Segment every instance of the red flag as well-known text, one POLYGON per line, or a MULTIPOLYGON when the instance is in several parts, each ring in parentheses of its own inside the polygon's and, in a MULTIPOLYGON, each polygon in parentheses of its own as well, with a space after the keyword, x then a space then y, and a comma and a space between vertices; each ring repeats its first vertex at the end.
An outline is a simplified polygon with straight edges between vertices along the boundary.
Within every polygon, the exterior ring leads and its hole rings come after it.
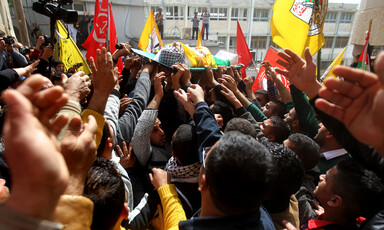
MULTIPOLYGON (((109 5, 107 0, 103 0, 100 9, 99 4, 98 0, 97 0, 95 6, 95 11, 94 26, 90 34, 87 39, 82 45, 87 51, 86 58, 88 59, 92 56, 96 61, 96 50, 106 46, 107 40, 109 37, 110 41, 109 43, 110 45, 109 49, 112 54, 116 50, 115 45, 118 41, 116 34, 115 24, 113 18, 113 16, 110 3, 109 5), (109 32, 109 36, 107 38, 107 32, 109 32)), ((117 66, 120 72, 123 68, 123 65, 121 59, 119 59, 117 66)))
POLYGON ((239 57, 238 62, 239 64, 243 64, 244 66, 245 67, 241 68, 241 75, 243 79, 246 77, 246 68, 250 63, 252 60, 252 56, 249 49, 239 23, 239 21, 237 21, 237 46, 237 53, 239 57))
MULTIPOLYGON (((113 16, 111 3, 109 4, 110 26, 109 32, 110 34, 109 38, 110 40, 110 52, 113 54, 115 51, 116 50, 115 45, 118 44, 119 44, 117 35, 115 25, 114 18, 113 16)), ((117 62, 116 67, 118 67, 120 74, 124 67, 123 66, 122 60, 120 57, 117 62)))
MULTIPOLYGON (((265 68, 261 67, 256 78, 252 87, 253 92, 255 92, 258 90, 262 89, 267 90, 267 77, 265 73, 265 68)), ((272 47, 271 46, 268 50, 264 59, 264 61, 269 61, 273 69, 277 67, 283 70, 285 70, 286 69, 282 66, 276 63, 276 61, 278 57, 278 51, 272 47)), ((288 80, 283 75, 277 74, 277 75, 281 80, 287 89, 290 90, 289 85, 290 84, 288 80)))

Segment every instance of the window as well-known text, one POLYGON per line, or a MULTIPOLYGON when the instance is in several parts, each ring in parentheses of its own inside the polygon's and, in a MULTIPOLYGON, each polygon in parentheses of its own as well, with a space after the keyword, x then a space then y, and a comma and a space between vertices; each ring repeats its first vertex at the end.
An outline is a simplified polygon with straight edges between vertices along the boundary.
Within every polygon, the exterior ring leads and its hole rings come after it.
POLYGON ((72 3, 74 4, 70 4, 61 6, 62 8, 75 10, 80 12, 77 13, 79 14, 83 14, 83 11, 85 11, 85 8, 83 3, 72 3))
POLYGON ((267 9, 254 9, 253 20, 254 21, 268 21, 269 14, 269 10, 267 9))
POLYGON ((246 21, 247 19, 247 9, 243 8, 232 8, 231 16, 231 20, 235 21, 237 20, 242 21, 246 21))
POLYGON ((235 49, 236 47, 236 37, 230 37, 230 41, 229 48, 231 49, 235 49))
POLYGON ((336 39, 336 43, 335 48, 343 48, 348 45, 349 37, 337 37, 336 39))
POLYGON ((84 4, 82 4, 74 3, 73 5, 73 9, 77 11, 84 11, 85 7, 84 9, 84 4))
POLYGON ((210 11, 210 20, 227 20, 227 8, 211 8, 210 11))
POLYGON ((272 41, 272 37, 270 41, 270 46, 275 47, 273 48, 279 49, 280 47, 272 41))
POLYGON ((227 37, 218 37, 219 48, 226 48, 226 43, 227 37))
POLYGON ((325 37, 325 43, 323 48, 331 48, 333 47, 334 37, 325 37))
MULTIPOLYGON (((153 10, 154 16, 156 14, 159 8, 161 8, 161 6, 151 6, 152 12, 153 10)), ((164 12, 163 11, 163 13, 164 13, 164 12)))
POLYGON ((251 49, 265 49, 266 47, 267 41, 267 37, 252 37, 251 42, 251 49))
POLYGON ((336 22, 338 13, 336 12, 327 12, 325 20, 325 22, 336 22))
POLYGON ((194 12, 198 12, 198 18, 201 18, 201 14, 203 11, 204 7, 195 7, 192 6, 188 7, 188 19, 192 20, 192 19, 194 16, 194 12))
POLYGON ((340 19, 340 23, 350 23, 352 22, 353 14, 354 13, 348 12, 342 12, 342 15, 340 19))
POLYGON ((165 17, 166 19, 173 20, 183 20, 184 18, 184 9, 183 7, 175 6, 167 6, 166 8, 165 17))

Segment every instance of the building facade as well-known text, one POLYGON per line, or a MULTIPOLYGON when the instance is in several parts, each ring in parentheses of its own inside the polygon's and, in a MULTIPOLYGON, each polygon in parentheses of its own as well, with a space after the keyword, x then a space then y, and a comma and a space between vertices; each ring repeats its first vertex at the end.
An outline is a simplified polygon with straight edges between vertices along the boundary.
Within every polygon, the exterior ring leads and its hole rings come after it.
MULTIPOLYGON (((165 17, 164 24, 164 38, 174 40, 180 39, 187 40, 191 38, 192 29, 192 20, 194 12, 198 12, 199 17, 204 8, 209 8, 210 14, 209 39, 211 43, 216 41, 218 48, 232 52, 236 52, 236 42, 237 20, 239 20, 241 26, 245 37, 251 36, 250 45, 250 49, 254 55, 256 62, 260 62, 264 57, 269 46, 277 46, 272 42, 270 28, 270 22, 272 15, 272 7, 275 0, 140 0, 112 0, 112 5, 118 37, 121 42, 130 41, 133 45, 137 44, 139 38, 143 27, 151 9, 156 13, 159 7, 163 8, 163 12, 165 17)), ((328 4, 328 10, 324 27, 325 44, 322 50, 321 61, 322 59, 322 69, 326 69, 330 63, 342 50, 346 46, 350 43, 350 36, 352 31, 358 8, 358 4, 332 3, 332 0, 328 4)), ((48 18, 38 14, 32 11, 32 4, 30 0, 24 0, 24 7, 28 24, 36 23, 40 25, 41 30, 46 33, 49 31, 48 18)), ((95 0, 74 0, 74 3, 68 7, 78 11, 81 19, 85 11, 90 12, 93 16, 95 0)), ((350 64, 351 60, 346 60, 346 64, 350 64)))

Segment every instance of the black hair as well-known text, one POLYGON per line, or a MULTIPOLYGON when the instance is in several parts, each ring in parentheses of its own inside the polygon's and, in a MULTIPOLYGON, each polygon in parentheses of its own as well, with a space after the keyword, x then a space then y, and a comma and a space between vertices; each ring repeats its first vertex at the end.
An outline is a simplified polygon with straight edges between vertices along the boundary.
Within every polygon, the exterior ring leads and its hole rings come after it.
POLYGON ((5 36, 6 35, 4 31, 0 30, 0 36, 5 36))
POLYGON ((351 218, 362 216, 368 218, 378 211, 380 208, 383 198, 384 185, 380 178, 374 173, 365 168, 359 163, 352 159, 346 159, 338 162, 336 166, 337 171, 333 188, 333 192, 341 197, 346 206, 345 210, 351 218))
POLYGON ((97 156, 101 156, 105 149, 107 142, 108 137, 111 137, 112 139, 112 135, 109 128, 108 121, 105 121, 104 123, 102 136, 101 139, 100 143, 97 150, 97 156))
POLYGON ((196 131, 194 126, 189 124, 183 124, 179 126, 175 132, 175 135, 172 141, 172 147, 173 153, 174 153, 177 160, 183 165, 189 165, 195 163, 199 161, 198 151, 197 138, 196 131))
POLYGON ((303 134, 299 133, 294 133, 296 134, 292 134, 288 137, 289 141, 294 145, 290 149, 295 152, 301 160, 304 166, 305 170, 307 170, 311 169, 316 166, 320 158, 320 148, 319 146, 314 140, 307 136, 303 134))
POLYGON ((62 64, 63 64, 63 62, 57 59, 54 59, 52 62, 52 66, 55 67, 57 67, 57 65, 62 64))
POLYGON ((93 217, 91 229, 94 230, 109 230, 113 228, 117 222, 124 207, 125 199, 125 191, 124 184, 121 177, 113 163, 103 158, 98 157, 89 171, 86 180, 84 190, 84 196, 92 200, 94 204, 93 217))
POLYGON ((274 142, 268 141, 263 141, 262 144, 268 149, 272 156, 274 161, 277 166, 277 174, 275 179, 274 184, 270 193, 270 199, 275 200, 289 200, 290 196, 298 191, 302 183, 304 176, 304 168, 302 162, 294 152, 288 148, 280 144, 274 142))
POLYGON ((280 144, 284 142, 283 141, 287 139, 289 135, 291 130, 289 125, 281 118, 276 116, 271 116, 270 118, 273 124, 273 125, 271 128, 272 134, 275 138, 275 142, 280 143, 280 144))
POLYGON ((215 114, 220 114, 223 118, 223 127, 222 127, 224 130, 227 124, 231 119, 235 117, 233 110, 229 105, 221 101, 215 101, 212 110, 214 113, 215 114))
POLYGON ((274 100, 270 101, 272 102, 276 105, 273 110, 273 113, 276 113, 278 117, 283 118, 284 118, 284 116, 286 112, 286 106, 282 101, 278 100, 274 100))
POLYGON ((254 211, 258 209, 268 190, 271 181, 275 172, 275 168, 273 163, 271 154, 265 147, 250 136, 236 131, 232 131, 224 134, 214 148, 211 150, 206 159, 206 168, 205 166, 206 181, 214 204, 219 210, 227 215, 235 215, 254 211))
POLYGON ((233 118, 228 122, 224 131, 224 132, 237 131, 238 131, 244 134, 249 135, 255 138, 256 138, 257 133, 255 128, 253 126, 248 120, 241 118, 233 118))

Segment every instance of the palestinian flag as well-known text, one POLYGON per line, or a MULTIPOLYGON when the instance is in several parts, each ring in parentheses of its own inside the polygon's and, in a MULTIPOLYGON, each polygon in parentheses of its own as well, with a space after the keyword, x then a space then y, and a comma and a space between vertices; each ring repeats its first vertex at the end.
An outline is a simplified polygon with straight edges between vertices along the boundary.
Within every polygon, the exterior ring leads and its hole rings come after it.
POLYGON ((369 39, 369 32, 368 30, 367 35, 365 40, 365 44, 361 53, 358 61, 358 65, 357 68, 360 69, 368 71, 370 71, 370 58, 368 53, 369 39))

